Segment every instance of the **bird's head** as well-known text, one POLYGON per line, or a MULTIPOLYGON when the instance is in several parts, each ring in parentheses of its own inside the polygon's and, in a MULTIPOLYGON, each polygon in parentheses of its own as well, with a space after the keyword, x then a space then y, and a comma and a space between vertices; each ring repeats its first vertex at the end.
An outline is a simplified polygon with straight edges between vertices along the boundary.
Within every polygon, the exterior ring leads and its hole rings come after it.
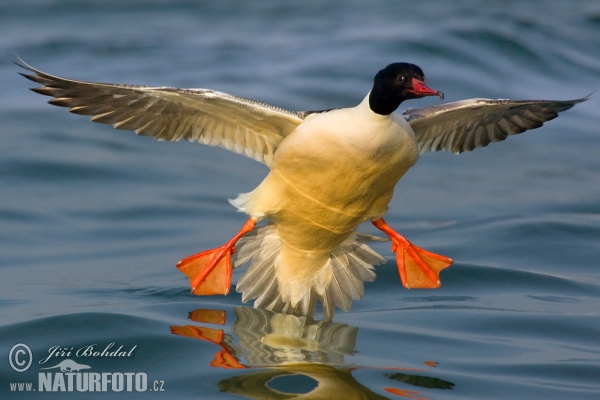
POLYGON ((424 74, 420 67, 409 63, 393 63, 378 72, 374 79, 374 84, 370 94, 369 101, 371 109, 375 113, 383 115, 388 115, 395 111, 403 101, 428 96, 438 96, 443 99, 443 92, 433 90, 426 85, 424 74))

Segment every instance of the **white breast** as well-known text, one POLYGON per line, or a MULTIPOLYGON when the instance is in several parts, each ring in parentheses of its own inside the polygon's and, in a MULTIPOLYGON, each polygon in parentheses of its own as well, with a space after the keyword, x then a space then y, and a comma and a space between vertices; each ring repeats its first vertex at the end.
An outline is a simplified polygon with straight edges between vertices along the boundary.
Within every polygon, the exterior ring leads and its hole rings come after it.
POLYGON ((310 116, 291 134, 282 141, 276 152, 270 173, 254 191, 246 195, 242 195, 233 203, 242 211, 259 218, 276 215, 281 230, 285 224, 298 231, 298 223, 318 226, 334 232, 351 232, 355 227, 373 214, 373 207, 384 212, 391 197, 396 184, 402 176, 418 159, 418 151, 411 128, 403 119, 394 115, 382 116, 371 112, 366 98, 361 104, 353 108, 336 110, 310 116))

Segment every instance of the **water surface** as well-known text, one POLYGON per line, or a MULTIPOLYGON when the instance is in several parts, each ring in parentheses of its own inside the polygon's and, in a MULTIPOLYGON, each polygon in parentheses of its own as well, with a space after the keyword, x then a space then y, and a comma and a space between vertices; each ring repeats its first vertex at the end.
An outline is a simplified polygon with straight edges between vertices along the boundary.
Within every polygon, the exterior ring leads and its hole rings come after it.
MULTIPOLYGON (((386 220, 416 244, 455 259, 455 264, 441 274, 443 286, 436 291, 402 289, 388 244, 373 244, 388 260, 349 313, 338 312, 332 322, 276 315, 242 306, 240 294, 203 298, 189 295, 188 280, 173 267, 181 257, 224 243, 246 220, 226 200, 255 187, 268 172, 262 164, 224 150, 190 143, 165 143, 115 130, 45 104, 45 98, 25 90, 34 85, 16 74, 14 50, 27 62, 50 73, 87 80, 182 87, 207 87, 297 110, 355 106, 369 90, 374 73, 391 62, 406 61, 421 65, 431 86, 446 93, 446 102, 475 97, 571 99, 585 96, 600 87, 600 5, 594 1, 446 2, 351 2, 123 1, 119 2, 27 0, 0 3, 0 138, 0 392, 3 398, 65 398, 65 393, 11 393, 10 382, 38 382, 39 363, 54 345, 76 350, 86 346, 135 348, 129 357, 56 357, 48 365, 70 358, 96 372, 146 372, 151 389, 157 380, 165 390, 128 393, 141 398, 286 398, 284 393, 309 393, 308 398, 545 399, 597 399, 600 395, 600 156, 600 110, 597 95, 536 130, 461 156, 444 153, 425 154, 398 186, 386 220), (33 366, 21 374, 11 368, 6 357, 17 342, 30 346, 33 366)), ((418 108, 440 102, 430 97, 405 105, 418 108)), ((360 230, 375 233, 367 224, 360 230)))

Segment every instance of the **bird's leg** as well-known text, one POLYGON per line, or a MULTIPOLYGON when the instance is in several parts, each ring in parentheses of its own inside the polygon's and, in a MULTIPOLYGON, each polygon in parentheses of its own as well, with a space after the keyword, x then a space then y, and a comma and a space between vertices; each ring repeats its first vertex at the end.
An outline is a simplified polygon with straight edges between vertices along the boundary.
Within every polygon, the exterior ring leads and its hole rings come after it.
POLYGON ((453 262, 453 260, 444 256, 430 252, 413 245, 405 238, 394 230, 381 218, 372 221, 373 225, 388 235, 392 241, 392 251, 396 253, 396 259, 399 272, 402 283, 406 288, 438 288, 441 284, 439 278, 440 271, 450 266, 453 262))
POLYGON ((197 295, 209 295, 220 294, 227 295, 229 291, 231 283, 232 269, 231 256, 235 251, 235 245, 242 236, 252 230, 257 223, 253 218, 249 218, 240 231, 229 241, 223 245, 214 249, 208 250, 186 257, 177 263, 177 268, 189 278, 192 292, 197 295))

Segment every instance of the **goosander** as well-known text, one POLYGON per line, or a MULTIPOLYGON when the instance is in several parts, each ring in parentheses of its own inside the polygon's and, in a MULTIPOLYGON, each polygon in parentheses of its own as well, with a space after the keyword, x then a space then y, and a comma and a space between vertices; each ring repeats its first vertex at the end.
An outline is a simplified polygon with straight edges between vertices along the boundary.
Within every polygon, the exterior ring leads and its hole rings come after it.
POLYGON ((586 98, 564 101, 471 99, 419 109, 409 109, 400 116, 394 112, 402 102, 427 96, 443 97, 443 93, 427 86, 423 70, 412 63, 393 63, 378 72, 366 97, 356 107, 318 111, 290 111, 257 101, 206 89, 185 89, 88 82, 63 78, 42 72, 20 60, 19 66, 35 74, 20 74, 43 86, 31 89, 37 93, 54 97, 49 103, 67 108, 75 114, 90 115, 93 122, 112 124, 116 128, 163 140, 176 141, 182 139, 220 147, 254 158, 270 167, 269 175, 252 191, 229 201, 250 217, 240 231, 225 245, 181 259, 176 266, 190 279, 191 291, 197 295, 227 294, 230 290, 232 269, 250 261, 250 266, 236 285, 244 303, 255 298, 254 306, 278 312, 312 316, 320 300, 325 319, 332 319, 335 306, 347 312, 353 300, 363 298, 364 282, 375 280, 374 266, 387 261, 368 246, 366 242, 382 239, 355 231, 359 224, 369 220, 391 239, 402 284, 407 288, 435 288, 440 286, 439 272, 453 263, 451 259, 419 248, 391 228, 383 219, 397 183, 422 153, 443 150, 462 153, 540 126, 586 98), (255 226, 260 220, 266 220, 265 226, 255 226))

